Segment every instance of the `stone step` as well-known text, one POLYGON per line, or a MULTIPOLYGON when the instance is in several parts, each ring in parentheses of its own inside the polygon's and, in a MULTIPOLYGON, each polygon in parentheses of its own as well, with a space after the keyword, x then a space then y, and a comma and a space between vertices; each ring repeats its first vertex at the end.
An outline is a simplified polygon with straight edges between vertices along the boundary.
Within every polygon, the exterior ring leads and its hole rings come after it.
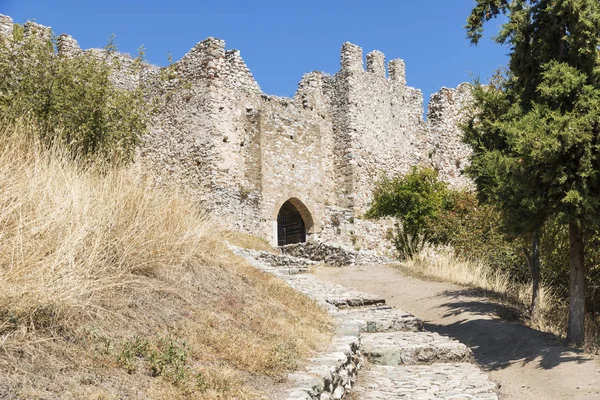
POLYGON ((283 277, 291 287, 321 302, 340 308, 369 306, 385 304, 385 299, 381 296, 362 292, 346 287, 340 285, 332 284, 327 285, 317 279, 312 275, 303 274, 283 277))
POLYGON ((363 294, 359 293, 355 294, 349 293, 348 294, 339 296, 330 296, 326 298, 326 302, 335 306, 339 308, 352 307, 361 307, 375 305, 385 305, 385 298, 380 296, 363 294))
POLYGON ((423 321, 413 315, 391 307, 376 307, 374 308, 363 308, 342 310, 336 315, 344 320, 358 321, 360 325, 360 331, 364 333, 390 332, 401 331, 408 331, 415 332, 422 331, 423 327, 423 321))
POLYGON ((370 366, 367 370, 362 370, 359 384, 354 387, 352 391, 354 398, 365 400, 384 400, 393 399, 416 400, 436 400, 440 399, 455 400, 463 399, 478 400, 497 400, 498 396, 494 391, 497 387, 476 365, 467 363, 442 363, 433 365, 389 366, 370 366))
POLYGON ((343 322, 338 326, 327 351, 309 359, 305 369, 288 375, 288 380, 293 387, 288 393, 286 400, 336 399, 340 399, 348 392, 355 382, 361 361, 360 348, 360 341, 358 325, 351 321, 343 322))
POLYGON ((286 275, 294 275, 307 273, 311 272, 309 267, 304 267, 300 266, 298 267, 293 267, 289 266, 287 267, 282 267, 278 268, 278 272, 281 274, 286 275))
POLYGON ((429 364, 437 362, 472 362, 472 353, 467 346, 459 342, 432 332, 390 332, 388 333, 380 333, 364 334, 361 338, 362 352, 369 362, 380 365, 396 365, 429 364))

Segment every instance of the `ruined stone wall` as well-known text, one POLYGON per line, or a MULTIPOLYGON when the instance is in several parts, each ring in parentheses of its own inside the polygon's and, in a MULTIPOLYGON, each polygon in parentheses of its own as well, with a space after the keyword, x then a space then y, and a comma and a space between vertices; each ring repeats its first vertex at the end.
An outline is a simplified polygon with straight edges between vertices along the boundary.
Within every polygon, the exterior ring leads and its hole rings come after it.
POLYGON ((13 19, 8 16, 7 16, 0 14, 0 37, 9 37, 13 35, 14 25, 13 19))
MULTIPOLYGON (((174 65, 175 75, 191 87, 182 91, 173 90, 171 103, 166 104, 155 120, 140 153, 140 162, 146 164, 160 176, 170 175, 197 197, 207 209, 229 227, 254 233, 272 240, 274 222, 281 205, 290 198, 298 198, 314 218, 309 233, 318 234, 324 205, 333 191, 330 160, 332 138, 329 106, 323 90, 324 76, 320 73, 307 74, 301 82, 295 98, 279 98, 262 94, 237 51, 226 51, 222 41, 211 38, 200 43, 180 61, 174 65)), ((151 83, 155 87, 165 86, 164 82, 151 83)))
POLYGON ((260 139, 257 132, 253 131, 253 110, 257 109, 258 84, 252 84, 251 75, 235 55, 226 56, 223 40, 211 38, 199 43, 179 61, 147 80, 146 85, 153 90, 154 99, 159 99, 159 111, 153 119, 149 133, 145 138, 140 150, 138 162, 144 166, 141 170, 150 170, 159 184, 181 188, 229 228, 253 232, 259 231, 259 205, 261 196, 259 183, 260 169, 258 155, 260 151, 260 139), (230 76, 245 79, 246 85, 234 84, 230 76))
POLYGON ((471 150, 467 144, 463 143, 461 139, 462 135, 459 126, 466 116, 467 108, 472 102, 472 96, 469 84, 463 83, 455 89, 443 88, 437 93, 432 94, 429 104, 427 113, 428 127, 426 151, 430 159, 431 166, 439 171, 439 177, 450 184, 451 188, 473 188, 472 182, 460 172, 467 166, 471 150))
MULTIPOLYGON (((302 215, 308 228, 309 238, 361 249, 389 252, 392 246, 386 239, 393 225, 391 221, 367 221, 360 218, 371 204, 373 184, 383 173, 392 176, 404 173, 413 165, 428 165, 439 169, 441 177, 455 186, 468 186, 468 181, 459 174, 470 152, 462 143, 456 125, 464 115, 463 108, 470 101, 468 86, 442 90, 431 97, 427 123, 423 119, 423 98, 420 91, 406 85, 405 63, 401 60, 391 60, 387 65, 382 52, 374 51, 367 55, 365 68, 362 48, 349 43, 342 45, 340 71, 332 77, 318 71, 307 73, 300 82, 296 93, 291 99, 264 95, 237 50, 226 50, 223 40, 209 38, 197 44, 180 60, 165 69, 137 63, 130 57, 117 53, 109 55, 115 66, 112 79, 119 87, 134 89, 141 86, 148 94, 148 100, 159 106, 138 151, 136 165, 141 176, 147 176, 160 185, 184 192, 212 214, 227 228, 256 234, 275 243, 277 213, 284 202, 291 199, 302 215)), ((57 41, 59 55, 71 57, 87 52, 103 58, 108 53, 99 49, 82 50, 74 38, 62 34, 57 41)), ((12 20, 0 15, 0 34, 9 35, 12 29, 12 20)), ((28 25, 27 34, 41 32, 37 25, 28 25)))

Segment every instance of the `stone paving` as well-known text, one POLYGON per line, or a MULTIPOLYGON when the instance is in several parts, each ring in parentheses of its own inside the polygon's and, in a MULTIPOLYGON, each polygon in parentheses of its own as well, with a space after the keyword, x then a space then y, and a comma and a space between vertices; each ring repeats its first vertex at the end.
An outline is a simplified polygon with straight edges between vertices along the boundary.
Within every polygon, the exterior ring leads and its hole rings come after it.
POLYGON ((498 398, 494 391, 496 387, 476 365, 468 363, 442 363, 425 366, 421 365, 396 367, 392 366, 374 366, 360 372, 361 378, 367 384, 359 385, 352 390, 361 400, 413 399, 418 400, 450 399, 455 400, 463 399, 494 400, 498 398))
MULTIPOLYGON (((352 307, 385 304, 385 299, 380 296, 357 291, 340 285, 324 283, 312 275, 308 274, 294 274, 289 271, 295 269, 286 263, 290 256, 284 255, 281 256, 286 264, 282 267, 272 267, 274 254, 269 256, 270 259, 269 264, 260 260, 265 252, 236 248, 236 253, 246 258, 254 267, 278 276, 288 283, 290 286, 316 300, 324 305, 332 305, 338 307, 352 307)), ((305 269, 300 268, 299 273, 305 269)))
POLYGON ((235 253, 246 258, 254 267, 279 277, 292 287, 312 298, 327 308, 337 323, 336 331, 327 351, 310 359, 304 370, 288 375, 288 381, 292 387, 288 392, 287 400, 340 400, 352 392, 353 399, 372 400, 394 399, 429 400, 456 400, 460 399, 497 400, 496 386, 473 361, 472 353, 468 347, 459 342, 438 334, 422 330, 422 321, 413 315, 391 307, 383 306, 385 299, 379 296, 361 292, 343 286, 326 283, 307 273, 310 263, 305 260, 296 263, 289 256, 231 247, 235 253), (359 373, 361 378, 355 386, 359 373))

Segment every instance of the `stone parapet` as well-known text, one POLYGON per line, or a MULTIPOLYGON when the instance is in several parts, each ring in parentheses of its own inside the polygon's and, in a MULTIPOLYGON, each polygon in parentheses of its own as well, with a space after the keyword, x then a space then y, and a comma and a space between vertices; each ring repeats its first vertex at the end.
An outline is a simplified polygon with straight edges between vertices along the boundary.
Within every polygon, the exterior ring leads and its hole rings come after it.
POLYGON ((404 60, 400 59, 389 60, 388 66, 389 74, 389 79, 401 86, 406 86, 406 79, 405 64, 404 60))
POLYGON ((343 44, 341 52, 341 66, 342 72, 364 72, 363 53, 362 48, 349 42, 343 44))

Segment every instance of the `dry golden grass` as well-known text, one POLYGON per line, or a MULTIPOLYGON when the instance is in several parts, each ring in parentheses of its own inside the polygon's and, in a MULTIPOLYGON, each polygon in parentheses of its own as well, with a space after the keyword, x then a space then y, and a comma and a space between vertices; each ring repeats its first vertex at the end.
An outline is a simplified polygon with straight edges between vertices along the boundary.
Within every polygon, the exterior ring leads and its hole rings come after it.
POLYGON ((0 124, 0 377, 0 397, 39 398, 260 398, 255 379, 274 382, 330 337, 331 322, 323 309, 277 280, 253 269, 229 252, 224 243, 225 234, 181 195, 154 189, 127 169, 103 168, 76 163, 58 149, 44 150, 30 139, 34 126, 0 124))
POLYGON ((244 248, 262 251, 266 251, 274 253, 278 252, 269 244, 267 240, 248 234, 240 232, 228 232, 227 236, 227 240, 232 244, 244 248))
MULTIPOLYGON (((451 249, 426 249, 409 260, 397 266, 405 272, 423 278, 435 279, 484 290, 495 294, 496 298, 526 314, 531 301, 532 290, 531 285, 511 282, 509 275, 502 271, 494 271, 484 263, 474 260, 466 260, 455 257, 451 249)), ((566 330, 566 310, 552 289, 542 283, 540 287, 540 295, 539 312, 532 318, 526 318, 525 321, 529 327, 562 336, 566 330)))

